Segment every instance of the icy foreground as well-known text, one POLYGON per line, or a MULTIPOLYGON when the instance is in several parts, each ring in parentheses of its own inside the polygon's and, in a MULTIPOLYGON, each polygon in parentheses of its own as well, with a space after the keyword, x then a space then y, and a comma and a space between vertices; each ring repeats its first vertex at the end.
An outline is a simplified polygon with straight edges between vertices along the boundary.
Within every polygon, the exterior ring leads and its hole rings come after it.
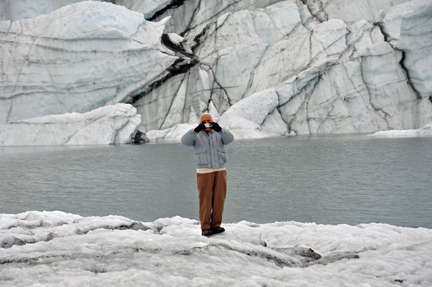
POLYGON ((0 214, 0 240, 2 247, 0 251, 0 283, 5 286, 27 286, 38 283, 47 286, 118 286, 119 282, 124 286, 226 286, 232 284, 239 286, 381 286, 430 286, 432 282, 432 230, 421 228, 416 229, 399 227, 383 224, 362 224, 357 226, 339 225, 318 225, 313 223, 279 222, 268 224, 256 224, 244 221, 225 225, 227 232, 207 238, 200 235, 199 223, 195 220, 178 217, 159 219, 153 222, 137 222, 120 216, 86 217, 60 212, 40 212, 34 211, 17 214, 0 214))
POLYGON ((0 125, 0 146, 17 146, 40 145, 81 145, 112 144, 123 144, 130 143, 132 137, 134 136, 141 121, 141 116, 136 113, 136 109, 132 106, 128 104, 117 104, 115 105, 102 107, 92 111, 83 114, 77 113, 71 113, 59 115, 51 115, 43 117, 26 120, 17 121, 9 124, 0 125))

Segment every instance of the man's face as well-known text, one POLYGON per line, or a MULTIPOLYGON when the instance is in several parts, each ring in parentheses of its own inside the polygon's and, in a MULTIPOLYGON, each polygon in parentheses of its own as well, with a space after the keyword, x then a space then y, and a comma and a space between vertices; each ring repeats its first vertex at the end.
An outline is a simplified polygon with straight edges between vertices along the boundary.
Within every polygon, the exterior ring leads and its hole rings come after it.
MULTIPOLYGON (((208 123, 213 122, 212 116, 209 114, 204 114, 201 116, 200 123, 208 123)), ((208 132, 212 129, 210 128, 206 128, 205 131, 208 132)))

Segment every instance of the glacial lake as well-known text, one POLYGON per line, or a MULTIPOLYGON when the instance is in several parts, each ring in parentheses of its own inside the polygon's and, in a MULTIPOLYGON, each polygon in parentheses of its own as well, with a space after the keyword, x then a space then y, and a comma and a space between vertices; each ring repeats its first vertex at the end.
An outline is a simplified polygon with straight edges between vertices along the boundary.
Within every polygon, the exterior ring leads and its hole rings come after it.
MULTIPOLYGON (((278 221, 314 222, 321 224, 356 224, 373 222, 386 223, 399 226, 432 228, 432 179, 431 175, 432 159, 432 138, 375 138, 365 135, 333 135, 329 136, 304 136, 235 141, 226 147, 229 158, 227 166, 228 176, 228 191, 224 215, 224 223, 232 223, 244 220, 257 223, 268 223, 278 221)), ((0 147, 0 213, 18 213, 31 210, 48 211, 57 210, 87 216, 121 215, 136 220, 153 221, 159 218, 177 216, 198 219, 198 195, 196 187, 196 175, 193 157, 193 149, 177 143, 155 144, 112 146, 48 147, 0 147)))

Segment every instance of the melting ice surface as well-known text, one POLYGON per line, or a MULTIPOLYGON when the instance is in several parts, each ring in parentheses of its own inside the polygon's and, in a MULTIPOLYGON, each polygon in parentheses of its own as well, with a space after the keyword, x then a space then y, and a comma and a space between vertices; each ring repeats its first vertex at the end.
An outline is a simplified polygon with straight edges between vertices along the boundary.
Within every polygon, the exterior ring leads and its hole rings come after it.
POLYGON ((319 225, 312 223, 284 222, 256 224, 244 221, 225 225, 227 232, 208 238, 201 236, 198 221, 179 217, 162 218, 152 222, 137 222, 121 216, 86 217, 60 212, 27 212, 15 215, 0 215, 1 241, 3 247, 0 251, 0 281, 2 286, 34 286, 38 283, 44 286, 391 286, 395 284, 405 286, 430 286, 432 282, 432 230, 423 228, 413 229, 382 224, 340 225, 319 225))

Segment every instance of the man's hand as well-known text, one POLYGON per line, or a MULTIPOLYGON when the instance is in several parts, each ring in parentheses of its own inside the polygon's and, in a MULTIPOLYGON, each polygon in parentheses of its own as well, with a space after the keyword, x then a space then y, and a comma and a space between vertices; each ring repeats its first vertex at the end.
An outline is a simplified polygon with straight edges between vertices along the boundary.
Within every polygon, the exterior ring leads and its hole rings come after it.
POLYGON ((204 123, 200 123, 194 130, 194 132, 198 133, 203 130, 205 130, 205 126, 204 123))
POLYGON ((218 125, 220 124, 213 122, 212 122, 211 121, 212 128, 214 131, 219 132, 223 129, 218 125))

